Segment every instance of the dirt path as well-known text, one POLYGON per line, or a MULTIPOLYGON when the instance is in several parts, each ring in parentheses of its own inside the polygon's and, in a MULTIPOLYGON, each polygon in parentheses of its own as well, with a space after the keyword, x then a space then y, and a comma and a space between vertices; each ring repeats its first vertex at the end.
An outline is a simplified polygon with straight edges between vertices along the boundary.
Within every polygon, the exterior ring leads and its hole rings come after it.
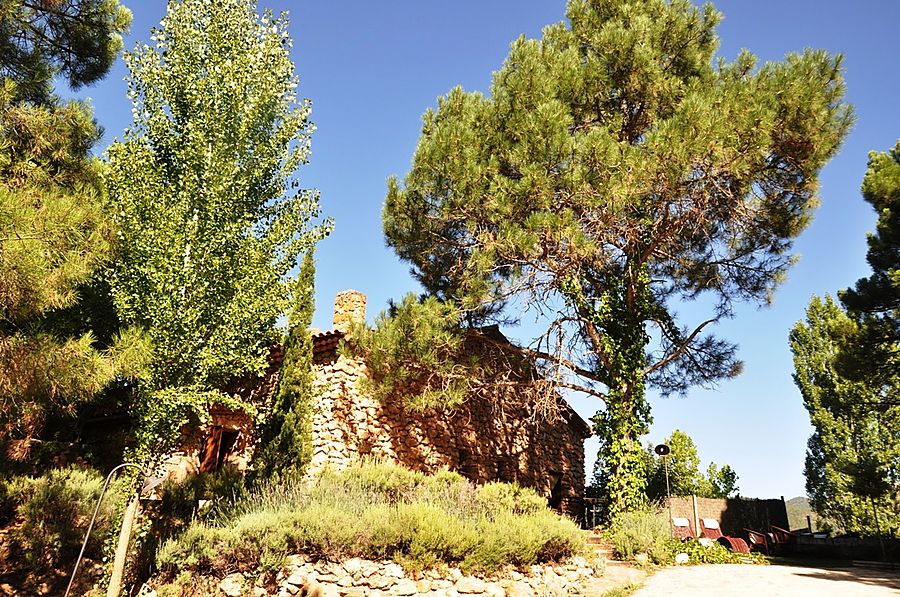
POLYGON ((795 597, 811 596, 820 597, 883 597, 900 595, 900 571, 860 568, 834 568, 830 569, 776 565, 765 566, 743 565, 704 565, 665 568, 649 577, 633 597, 685 597, 697 595, 740 597, 780 596, 795 597))

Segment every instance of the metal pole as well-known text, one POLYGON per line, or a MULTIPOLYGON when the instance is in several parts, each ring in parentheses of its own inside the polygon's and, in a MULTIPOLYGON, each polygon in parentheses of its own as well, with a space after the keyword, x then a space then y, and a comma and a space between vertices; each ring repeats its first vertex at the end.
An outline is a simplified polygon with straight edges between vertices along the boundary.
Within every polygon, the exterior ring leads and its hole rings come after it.
POLYGON ((674 522, 672 516, 672 509, 670 491, 669 481, 668 466, 668 455, 663 456, 664 463, 666 486, 666 491, 667 501, 669 516, 670 527, 673 537, 675 533, 674 528, 674 522))
POLYGON ((112 469, 106 478, 102 489, 96 504, 80 551, 75 563, 71 577, 64 595, 64 597, 68 597, 72 588, 77 571, 84 554, 85 550, 103 498, 113 475, 119 470, 126 467, 131 466, 136 468, 143 473, 143 469, 138 465, 133 463, 123 463, 112 469))

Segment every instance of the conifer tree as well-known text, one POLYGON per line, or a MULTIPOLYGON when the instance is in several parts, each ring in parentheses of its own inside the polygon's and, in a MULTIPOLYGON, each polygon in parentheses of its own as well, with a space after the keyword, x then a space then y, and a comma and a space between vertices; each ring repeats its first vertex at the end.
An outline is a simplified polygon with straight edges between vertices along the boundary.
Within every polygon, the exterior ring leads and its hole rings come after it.
POLYGON ((283 347, 283 362, 272 408, 262 427, 261 441, 254 455, 254 468, 257 479, 277 480, 302 473, 312 457, 312 419, 314 404, 313 346, 310 328, 314 312, 314 281, 315 269, 313 255, 312 250, 306 254, 294 285, 293 306, 288 317, 288 328, 283 347))
POLYGON ((22 0, 0 0, 0 76, 16 83, 16 98, 42 103, 52 99, 52 82, 54 77, 62 75, 73 90, 91 84, 104 77, 122 49, 121 35, 129 28, 132 13, 116 0, 74 0, 37 2, 22 0))
MULTIPOLYGON (((103 77, 121 43, 119 36, 129 25, 130 13, 115 1, 52 3, 34 5, 16 0, 1 0, 0 5, 0 439, 27 440, 37 434, 49 413, 73 414, 77 405, 93 398, 117 376, 136 374, 146 347, 129 331, 117 338, 117 325, 110 326, 98 336, 90 322, 74 313, 84 311, 86 286, 109 258, 112 230, 103 202, 102 164, 88 153, 100 136, 89 106, 79 101, 61 102, 52 95, 51 76, 63 74, 74 88, 103 77), (77 19, 77 27, 60 25, 77 19)), ((12 450, 14 455, 24 457, 28 450, 12 450)))
POLYGON ((844 369, 847 374, 880 386, 879 397, 885 407, 900 405, 900 307, 900 140, 889 153, 870 152, 867 171, 862 184, 862 196, 873 208, 878 216, 875 232, 868 236, 867 260, 872 270, 872 275, 857 281, 854 287, 840 293, 840 299, 850 314, 860 321, 862 334, 859 345, 851 352, 844 351, 844 369))
POLYGON ((734 345, 707 333, 717 321, 732 316, 737 301, 767 303, 792 264, 792 240, 806 227, 815 205, 818 172, 838 148, 852 120, 844 95, 840 58, 812 49, 763 66, 746 50, 731 64, 717 58, 715 28, 722 16, 708 4, 699 9, 687 0, 569 0, 566 21, 546 27, 541 40, 517 39, 493 80, 490 96, 454 89, 426 113, 412 168, 402 183, 390 180, 384 214, 386 239, 429 292, 461 309, 460 321, 473 326, 511 316, 506 303, 536 314, 547 326, 521 353, 535 361, 556 385, 596 397, 603 406, 595 419, 614 513, 639 506, 645 495, 641 438, 651 421, 646 389, 651 386, 664 395, 684 392, 693 385, 710 386, 741 371, 734 345), (707 295, 716 306, 704 321, 682 322, 674 306, 707 295))

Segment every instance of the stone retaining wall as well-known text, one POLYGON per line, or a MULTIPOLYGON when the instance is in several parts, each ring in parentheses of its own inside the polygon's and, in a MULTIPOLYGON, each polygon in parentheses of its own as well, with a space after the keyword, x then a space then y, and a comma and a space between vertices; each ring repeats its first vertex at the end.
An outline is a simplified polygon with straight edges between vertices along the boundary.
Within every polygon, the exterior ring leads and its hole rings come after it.
POLYGON ((443 572, 432 570, 416 575, 407 574, 397 563, 389 561, 378 562, 356 558, 334 563, 319 561, 312 562, 301 556, 288 557, 288 562, 278 575, 275 592, 238 573, 227 576, 218 585, 220 593, 230 597, 242 595, 289 597, 376 597, 424 595, 435 597, 483 596, 488 597, 522 597, 576 594, 584 593, 584 584, 601 571, 595 571, 584 558, 578 557, 558 565, 533 565, 524 573, 512 570, 486 578, 467 575, 457 568, 450 568, 443 572))

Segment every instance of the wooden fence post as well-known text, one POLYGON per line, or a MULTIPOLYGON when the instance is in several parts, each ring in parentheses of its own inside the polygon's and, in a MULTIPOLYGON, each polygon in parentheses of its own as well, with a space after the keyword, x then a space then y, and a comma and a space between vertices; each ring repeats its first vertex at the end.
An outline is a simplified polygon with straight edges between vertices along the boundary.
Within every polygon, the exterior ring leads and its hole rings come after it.
POLYGON ((139 495, 136 493, 127 506, 123 518, 122 526, 113 564, 110 580, 107 592, 107 597, 119 597, 123 578, 127 554, 134 522, 139 510, 139 495))

